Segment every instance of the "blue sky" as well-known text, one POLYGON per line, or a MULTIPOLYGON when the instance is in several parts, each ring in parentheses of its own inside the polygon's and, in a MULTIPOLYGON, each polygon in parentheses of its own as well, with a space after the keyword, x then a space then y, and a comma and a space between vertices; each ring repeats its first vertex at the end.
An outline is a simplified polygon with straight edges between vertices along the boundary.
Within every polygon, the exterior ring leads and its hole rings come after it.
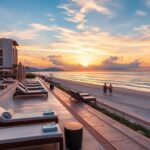
MULTIPOLYGON (((20 21, 20 25, 18 24, 18 28, 24 28, 29 24, 34 22, 46 24, 56 24, 61 26, 65 26, 71 28, 76 29, 74 24, 65 20, 65 16, 63 13, 63 9, 59 9, 58 7, 64 4, 72 3, 68 0, 43 0, 45 1, 37 0, 0 0, 0 5, 1 11, 0 20, 4 20, 0 25, 3 29, 9 29, 9 27, 13 25, 17 25, 20 21), (54 18, 55 16, 55 23, 51 22, 47 19, 46 14, 47 14, 51 13, 54 18)), ((106 16, 97 12, 93 10, 92 10, 87 14, 88 24, 92 26, 96 26, 100 27, 105 30, 110 30, 115 33, 116 32, 124 33, 124 32, 128 33, 129 30, 128 27, 133 27, 136 25, 147 24, 149 23, 150 12, 150 8, 147 4, 147 0, 112 0, 106 4, 111 11, 113 11, 114 15, 106 16), (148 15, 142 16, 138 15, 137 16, 136 11, 140 11, 139 10, 144 12, 148 15), (117 26, 118 27, 121 22, 122 27, 121 25, 118 30, 117 26)), ((74 9, 77 6, 73 6, 74 9)))
POLYGON ((113 56, 117 56, 118 58, 114 64, 129 64, 137 60, 138 60, 141 66, 149 66, 148 55, 150 48, 149 42, 150 38, 150 0, 77 0, 7 0, 0 0, 0 37, 12 38, 18 41, 20 45, 19 50, 20 58, 25 64, 38 67, 55 66, 55 61, 49 59, 50 54, 60 60, 59 65, 63 66, 76 65, 80 64, 85 66, 90 65, 97 65, 101 66, 105 61, 113 56), (42 65, 35 62, 38 60, 43 61, 42 65), (73 62, 66 62, 64 56, 73 62), (34 56, 34 60, 30 58, 34 56), (83 57, 84 54, 87 58, 83 57), (135 51, 137 55, 134 55, 135 51), (95 56, 93 53, 94 50, 95 56))

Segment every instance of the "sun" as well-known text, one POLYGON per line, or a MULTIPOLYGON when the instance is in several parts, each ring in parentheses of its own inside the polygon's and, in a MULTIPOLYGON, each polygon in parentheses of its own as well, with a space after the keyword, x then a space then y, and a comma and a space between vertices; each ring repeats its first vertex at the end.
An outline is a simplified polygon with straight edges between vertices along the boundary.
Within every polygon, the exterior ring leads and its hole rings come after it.
POLYGON ((85 63, 84 61, 81 65, 85 67, 86 67, 90 64, 89 63, 85 61, 85 63))
POLYGON ((91 58, 87 56, 80 56, 79 62, 82 66, 87 67, 89 66, 91 62, 91 58))

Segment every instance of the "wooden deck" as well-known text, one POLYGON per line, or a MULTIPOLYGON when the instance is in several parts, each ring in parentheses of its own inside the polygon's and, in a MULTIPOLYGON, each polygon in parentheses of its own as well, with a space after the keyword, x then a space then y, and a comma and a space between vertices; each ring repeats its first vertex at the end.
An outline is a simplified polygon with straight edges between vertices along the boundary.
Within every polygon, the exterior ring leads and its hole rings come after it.
MULTIPOLYGON (((53 93, 68 110, 73 114, 96 139, 105 149, 109 149, 132 150, 146 150, 150 149, 150 139, 149 139, 138 133, 128 128, 116 121, 99 112, 98 111, 83 103, 80 103, 76 101, 70 101, 70 95, 69 95, 62 91, 56 88, 54 89, 53 93)), ((47 83, 45 85, 48 87, 47 83)))
MULTIPOLYGON (((7 91, 1 91, 0 100, 0 105, 7 109, 9 108, 13 108, 16 112, 34 112, 46 110, 51 109, 55 109, 59 117, 59 122, 62 130, 63 132, 63 124, 67 121, 73 121, 77 120, 71 113, 71 112, 66 109, 62 103, 50 92, 47 100, 45 98, 41 97, 27 98, 19 97, 14 100, 12 99, 12 95, 15 89, 16 85, 14 84, 15 85, 11 85, 7 91)), ((88 129, 84 128, 83 140, 83 144, 82 149, 85 150, 92 150, 90 149, 97 150, 103 150, 105 149, 103 145, 98 142, 87 130, 88 129)), ((30 147, 26 147, 15 149, 12 150, 56 150, 58 149, 58 145, 56 144, 50 144, 48 145, 38 146, 30 147)), ((64 150, 66 149, 65 147, 64 150)), ((10 146, 11 148, 11 145, 10 146)))
MULTIPOLYGON (((95 110, 89 106, 85 104, 74 101, 70 101, 70 96, 60 90, 56 88, 53 92, 49 92, 49 95, 47 101, 44 97, 38 98, 40 97, 34 98, 26 98, 20 97, 13 101, 12 99, 12 95, 16 86, 15 85, 8 87, 7 91, 0 92, 0 105, 4 107, 4 108, 8 108, 12 107, 16 112, 26 112, 41 111, 49 109, 54 109, 57 111, 59 118, 59 123, 63 132, 63 124, 67 121, 73 121, 78 120, 84 126, 83 143, 82 150, 113 150, 117 149, 122 150, 150 150, 150 140, 115 121, 103 114, 95 110)), ((58 150, 58 144, 51 144, 47 145, 30 147, 19 148, 19 150, 58 150)), ((48 84, 42 81, 43 84, 48 88, 50 88, 48 84)))

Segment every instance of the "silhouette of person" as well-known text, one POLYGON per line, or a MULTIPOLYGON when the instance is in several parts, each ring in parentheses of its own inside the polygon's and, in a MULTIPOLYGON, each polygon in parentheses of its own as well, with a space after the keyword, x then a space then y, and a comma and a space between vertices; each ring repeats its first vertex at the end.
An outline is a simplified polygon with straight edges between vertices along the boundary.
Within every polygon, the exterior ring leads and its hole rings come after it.
POLYGON ((105 82, 103 86, 103 92, 105 96, 107 92, 107 86, 105 82))
POLYGON ((109 94, 110 95, 112 96, 112 92, 113 88, 111 83, 109 87, 108 86, 109 94))

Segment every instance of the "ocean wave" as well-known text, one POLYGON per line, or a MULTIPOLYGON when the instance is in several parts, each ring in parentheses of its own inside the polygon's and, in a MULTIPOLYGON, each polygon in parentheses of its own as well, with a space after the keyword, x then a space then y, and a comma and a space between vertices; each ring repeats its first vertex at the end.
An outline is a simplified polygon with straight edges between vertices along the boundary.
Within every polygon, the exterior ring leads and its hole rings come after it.
MULTIPOLYGON (((114 71, 116 72, 54 72, 52 73, 54 77, 56 77, 64 79, 69 79, 69 80, 82 82, 95 84, 98 85, 103 85, 106 81, 106 83, 110 83, 114 85, 113 86, 125 88, 137 90, 142 91, 150 92, 150 72, 130 72, 118 72, 114 71)), ((51 72, 43 72, 42 74, 48 75, 51 72)))

